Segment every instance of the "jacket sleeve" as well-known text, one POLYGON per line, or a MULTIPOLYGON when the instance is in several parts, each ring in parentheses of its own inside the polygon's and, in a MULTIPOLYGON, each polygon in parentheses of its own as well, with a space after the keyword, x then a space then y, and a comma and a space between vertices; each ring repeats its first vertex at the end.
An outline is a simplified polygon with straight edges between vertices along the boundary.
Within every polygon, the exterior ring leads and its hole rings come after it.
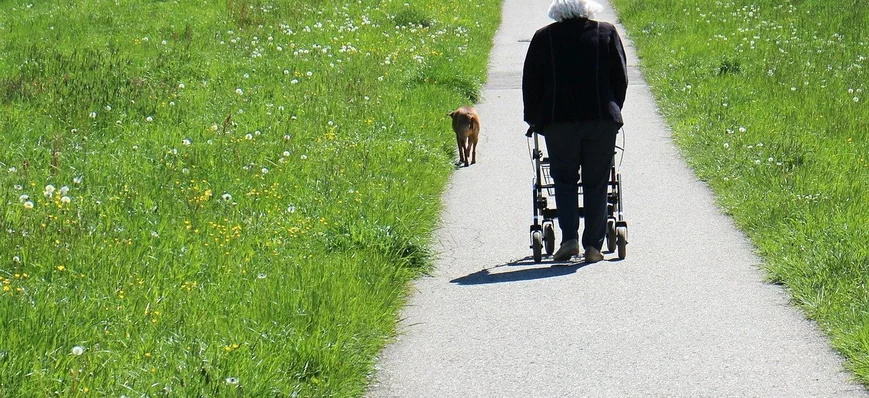
POLYGON ((530 125, 539 124, 537 119, 539 114, 539 110, 542 104, 543 89, 544 89, 543 79, 544 63, 547 58, 545 53, 546 47, 540 42, 543 42, 541 31, 539 29, 534 35, 529 45, 524 64, 522 79, 522 85, 524 109, 524 120, 530 125))
POLYGON ((613 66, 610 74, 611 78, 611 83, 617 104, 622 110, 625 100, 628 83, 626 59, 625 52, 619 35, 614 26, 611 32, 611 37, 609 41, 610 47, 609 53, 611 58, 609 63, 613 66))

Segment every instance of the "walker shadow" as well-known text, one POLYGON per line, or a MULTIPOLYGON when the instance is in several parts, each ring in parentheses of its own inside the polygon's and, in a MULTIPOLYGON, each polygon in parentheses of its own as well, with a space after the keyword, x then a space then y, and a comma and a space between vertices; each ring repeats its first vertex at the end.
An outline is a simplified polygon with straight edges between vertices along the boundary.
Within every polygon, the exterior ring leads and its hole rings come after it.
POLYGON ((460 285, 476 285, 525 281, 556 277, 564 276, 572 274, 590 263, 579 262, 575 263, 561 262, 550 262, 548 267, 541 267, 518 269, 520 270, 497 273, 491 273, 490 270, 503 267, 516 266, 530 266, 539 265, 534 263, 532 257, 530 256, 525 258, 507 263, 484 269, 468 275, 451 280, 450 282, 460 285))

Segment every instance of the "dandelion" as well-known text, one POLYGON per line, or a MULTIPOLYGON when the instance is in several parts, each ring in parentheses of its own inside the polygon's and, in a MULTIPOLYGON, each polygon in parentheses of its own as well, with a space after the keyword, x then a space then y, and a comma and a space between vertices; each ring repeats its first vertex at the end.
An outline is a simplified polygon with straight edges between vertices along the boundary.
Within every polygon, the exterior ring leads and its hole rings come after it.
POLYGON ((290 152, 289 151, 285 151, 281 154, 285 157, 289 157, 290 156, 290 152))
POLYGON ((74 346, 71 351, 72 354, 76 356, 79 356, 83 354, 84 352, 84 348, 80 346, 74 346))
POLYGON ((152 237, 155 238, 159 237, 159 233, 156 231, 152 231, 151 234, 152 237))
POLYGON ((287 69, 284 69, 283 72, 286 76, 287 75, 291 72, 287 69))
POLYGON ((247 140, 251 140, 253 139, 253 135, 249 133, 245 135, 245 139, 247 140))
POLYGON ((266 278, 266 274, 264 273, 260 273, 257 275, 257 279, 264 279, 266 278))
POLYGON ((295 213, 296 209, 296 207, 292 204, 288 206, 287 211, 289 213, 295 213))
POLYGON ((95 119, 97 117, 97 113, 95 112, 90 112, 89 115, 90 118, 95 119))
POLYGON ((106 111, 111 111, 112 109, 113 108, 109 105, 106 105, 105 108, 106 111))
POLYGON ((231 194, 227 193, 225 193, 222 195, 222 199, 227 202, 232 200, 232 198, 231 194))
POLYGON ((310 77, 314 74, 310 71, 308 71, 306 74, 306 76, 310 77))
POLYGON ((13 166, 13 167, 8 168, 8 172, 11 173, 15 173, 17 172, 17 168, 13 166))
POLYGON ((179 89, 184 89, 185 87, 184 83, 180 83, 178 86, 179 89))
POLYGON ((307 159, 308 157, 307 155, 303 154, 302 154, 300 158, 303 160, 307 159))
POLYGON ((65 195, 69 192, 70 188, 67 186, 62 186, 59 191, 60 196, 61 195, 65 195))
POLYGON ((297 84, 299 83, 298 79, 294 79, 289 82, 292 84, 297 84))
POLYGON ((20 263, 20 257, 18 256, 13 256, 12 258, 12 262, 18 264, 16 263, 20 263))
POLYGON ((284 135, 283 138, 284 141, 289 141, 291 140, 291 136, 289 135, 284 135))
POLYGON ((236 377, 227 377, 226 379, 226 383, 232 385, 236 385, 239 383, 239 379, 236 377))
POLYGON ((730 145, 730 144, 725 142, 724 144, 724 148, 727 149, 729 149, 730 145))
POLYGON ((745 127, 740 126, 738 130, 743 133, 747 131, 745 127))
POLYGON ((182 144, 186 146, 188 146, 192 144, 192 141, 188 138, 186 138, 182 140, 182 144))
POLYGON ((853 99, 854 102, 857 103, 861 100, 859 98, 858 96, 854 96, 853 99))
POLYGON ((269 171, 268 168, 263 167, 261 170, 261 172, 263 175, 268 174, 269 171))
POLYGON ((66 270, 65 266, 61 265, 60 265, 56 267, 57 270, 61 272, 65 271, 66 270))
POLYGON ((19 201, 23 203, 29 201, 30 198, 29 195, 25 194, 23 194, 19 196, 19 201))
POLYGON ((71 202, 71 198, 68 196, 62 196, 60 200, 63 204, 69 204, 71 202))
POLYGON ((243 90, 240 88, 238 88, 235 90, 236 94, 241 95, 243 95, 243 90))
POLYGON ((153 122, 153 118, 152 116, 148 116, 147 118, 146 116, 146 121, 149 122, 153 122))
POLYGON ((73 178, 73 182, 76 184, 78 184, 82 183, 83 179, 83 177, 81 176, 77 176, 73 178))
POLYGON ((14 187, 14 189, 19 191, 23 189, 23 186, 19 184, 16 184, 14 187))

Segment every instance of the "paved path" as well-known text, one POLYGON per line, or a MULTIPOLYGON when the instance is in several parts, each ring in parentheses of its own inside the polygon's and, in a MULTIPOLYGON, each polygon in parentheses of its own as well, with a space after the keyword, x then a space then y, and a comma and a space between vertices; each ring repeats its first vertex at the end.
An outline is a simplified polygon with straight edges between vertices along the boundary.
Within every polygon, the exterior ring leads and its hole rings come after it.
MULTIPOLYGON (((626 150, 623 166, 626 215, 630 232, 627 259, 620 261, 610 252, 604 262, 586 266, 560 267, 529 263, 528 226, 531 222, 531 165, 523 132, 520 80, 528 40, 536 29, 550 22, 545 15, 550 0, 504 0, 502 25, 496 36, 483 103, 478 105, 483 125, 477 165, 456 171, 445 197, 445 210, 436 248, 440 254, 435 273, 416 282, 416 290, 404 312, 398 340, 384 351, 369 397, 868 397, 864 387, 853 384, 817 327, 789 305, 786 293, 779 287, 765 283, 750 243, 718 209, 707 186, 696 180, 679 155, 636 66, 638 61, 622 26, 632 72, 626 107, 626 150)), ((607 1, 601 1, 608 9, 598 18, 613 22, 616 18, 607 1)))

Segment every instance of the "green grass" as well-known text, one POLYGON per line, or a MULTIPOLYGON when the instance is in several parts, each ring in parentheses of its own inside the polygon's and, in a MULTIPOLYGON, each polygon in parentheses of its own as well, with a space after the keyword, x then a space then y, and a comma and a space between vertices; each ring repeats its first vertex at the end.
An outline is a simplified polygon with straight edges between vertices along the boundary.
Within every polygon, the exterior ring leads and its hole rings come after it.
POLYGON ((863 383, 869 383, 869 162, 869 11, 860 0, 832 6, 829 2, 813 0, 786 2, 770 0, 753 1, 613 0, 640 54, 643 70, 678 143, 698 176, 713 188, 722 206, 755 243, 772 281, 786 285, 796 303, 830 335, 833 345, 847 357, 847 365, 863 383))
POLYGON ((213 2, 88 0, 41 2, 7 1, 0 3, 0 282, 0 396, 361 396, 376 355, 392 335, 408 281, 430 266, 429 241, 440 211, 440 197, 455 155, 446 112, 478 98, 492 38, 499 21, 500 2, 437 2, 304 0, 300 1, 230 0, 213 2))

